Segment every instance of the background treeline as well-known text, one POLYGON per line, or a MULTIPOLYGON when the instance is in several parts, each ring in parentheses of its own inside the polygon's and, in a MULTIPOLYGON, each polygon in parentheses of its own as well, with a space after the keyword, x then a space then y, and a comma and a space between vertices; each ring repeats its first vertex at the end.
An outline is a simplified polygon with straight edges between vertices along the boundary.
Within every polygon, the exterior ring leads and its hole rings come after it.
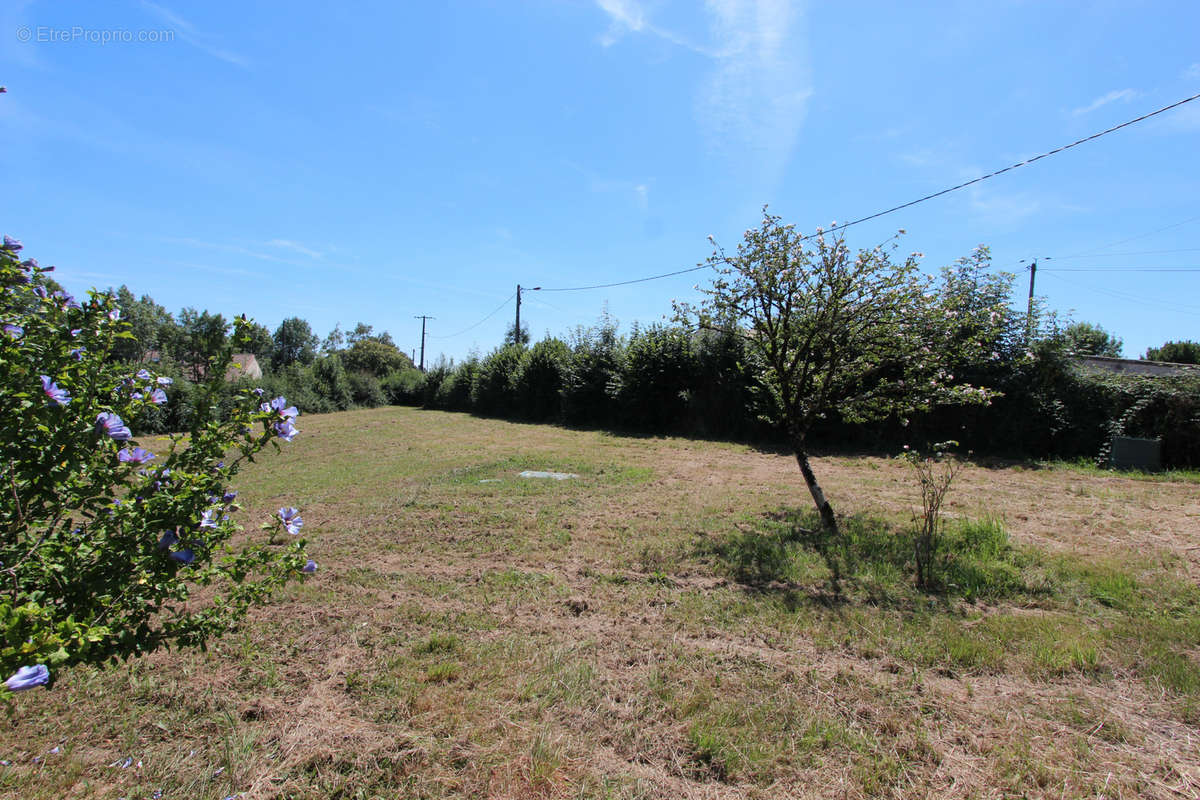
MULTIPOLYGON (((458 363, 440 360, 422 373, 385 333, 360 323, 349 333, 337 328, 321 341, 302 318, 287 318, 274 332, 257 325, 252 349, 265 374, 253 382, 271 396, 282 394, 308 414, 391 403, 525 420, 656 434, 676 434, 766 442, 778 440, 777 410, 757 379, 762 369, 735 324, 703 331, 666 323, 634 327, 625 335, 606 313, 593 325, 531 344, 527 331, 510 330, 502 346, 458 363)), ((1062 325, 1054 314, 1035 307, 1033 318, 1011 306, 1014 275, 991 272, 986 248, 943 271, 935 288, 963 313, 946 318, 951 329, 975 309, 1001 309, 1002 318, 987 361, 957 365, 956 377, 1003 393, 988 406, 932 408, 911 418, 874 425, 849 425, 832 416, 813 439, 817 446, 887 451, 951 438, 977 453, 1019 457, 1104 458, 1113 433, 1163 438, 1163 461, 1176 467, 1200 467, 1200 376, 1142 377, 1088 371, 1078 367, 1077 355, 1120 355, 1121 342, 1099 326, 1083 323, 1062 325)), ((116 294, 133 336, 123 342, 119 357, 133 365, 157 358, 160 372, 176 377, 172 401, 142 422, 149 433, 187 428, 192 382, 202 375, 208 357, 224 344, 225 319, 189 308, 173 316, 147 296, 136 298, 123 286, 116 294)), ((1147 357, 1178 356, 1185 362, 1200 351, 1194 342, 1173 342, 1147 352, 1147 357)))
MULTIPOLYGON (((263 372, 262 378, 237 377, 229 383, 232 390, 245 382, 264 389, 268 397, 284 395, 304 413, 320 413, 382 405, 391 401, 384 387, 417 370, 408 355, 399 350, 387 332, 376 333, 370 325, 360 323, 348 333, 337 327, 320 341, 306 320, 295 317, 284 320, 274 331, 255 323, 250 348, 263 372)), ((156 372, 176 379, 168 393, 171 401, 139 421, 142 432, 155 433, 186 429, 193 412, 194 384, 204 376, 210 359, 226 346, 227 321, 222 315, 186 308, 173 315, 147 295, 137 298, 124 285, 115 292, 130 335, 119 342, 113 359, 131 365, 156 364, 156 372)))

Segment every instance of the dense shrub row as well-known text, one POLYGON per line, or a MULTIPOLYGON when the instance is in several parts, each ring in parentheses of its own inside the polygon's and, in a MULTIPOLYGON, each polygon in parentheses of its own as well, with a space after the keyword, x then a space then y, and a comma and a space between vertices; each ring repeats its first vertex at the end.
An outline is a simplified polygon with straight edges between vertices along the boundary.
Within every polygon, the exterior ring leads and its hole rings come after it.
POLYGON ((396 403, 537 421, 561 422, 573 425, 611 427, 641 432, 687 434, 745 438, 766 432, 756 413, 751 368, 739 337, 721 332, 688 332, 676 327, 657 325, 634 330, 629 337, 619 336, 615 324, 606 319, 594 327, 576 329, 569 342, 549 336, 531 347, 510 343, 482 357, 472 357, 456 365, 437 363, 425 373, 405 374, 388 381, 389 400, 396 403))
MULTIPOLYGON (((511 344, 455 365, 440 362, 423 374, 415 370, 388 376, 384 383, 389 402, 523 420, 620 429, 637 432, 722 437, 768 441, 779 435, 769 397, 756 384, 757 369, 739 336, 656 324, 621 337, 612 323, 603 319, 596 327, 576 330, 569 342, 549 337, 529 347, 511 344)), ((1017 358, 996 360, 970 379, 1004 393, 988 407, 943 407, 905 421, 894 420, 878 425, 850 425, 833 418, 816 436, 822 447, 893 451, 904 445, 953 439, 977 453, 1018 456, 1105 459, 1108 441, 1114 433, 1162 438, 1164 463, 1179 467, 1200 466, 1200 377, 1154 378, 1091 373, 1077 368, 1071 349, 1051 335, 1017 358)))

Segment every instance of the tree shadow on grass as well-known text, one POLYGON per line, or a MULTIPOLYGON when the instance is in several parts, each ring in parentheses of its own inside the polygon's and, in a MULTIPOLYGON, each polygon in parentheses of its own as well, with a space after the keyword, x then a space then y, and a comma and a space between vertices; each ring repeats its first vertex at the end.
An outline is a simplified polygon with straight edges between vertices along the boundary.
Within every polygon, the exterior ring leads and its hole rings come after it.
POLYGON ((716 567, 753 592, 781 595, 786 604, 813 603, 825 606, 839 606, 854 603, 893 607, 927 606, 931 601, 950 608, 954 599, 996 599, 1030 592, 1021 576, 1022 556, 1009 545, 1007 534, 997 520, 957 521, 943 531, 937 565, 938 587, 934 592, 916 590, 912 532, 875 518, 857 515, 842 518, 837 535, 823 528, 815 512, 797 509, 783 509, 767 513, 753 524, 726 535, 705 538, 699 553, 712 559, 716 567))

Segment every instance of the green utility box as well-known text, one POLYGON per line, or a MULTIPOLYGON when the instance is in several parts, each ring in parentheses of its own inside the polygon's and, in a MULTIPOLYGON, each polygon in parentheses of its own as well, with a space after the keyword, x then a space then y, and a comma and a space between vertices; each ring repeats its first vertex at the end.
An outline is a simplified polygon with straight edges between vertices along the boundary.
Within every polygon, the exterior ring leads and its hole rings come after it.
POLYGON ((1112 440, 1110 460, 1113 467, 1119 469, 1136 469, 1146 471, 1157 471, 1161 469, 1161 439, 1156 438, 1152 439, 1123 436, 1115 436, 1112 440))

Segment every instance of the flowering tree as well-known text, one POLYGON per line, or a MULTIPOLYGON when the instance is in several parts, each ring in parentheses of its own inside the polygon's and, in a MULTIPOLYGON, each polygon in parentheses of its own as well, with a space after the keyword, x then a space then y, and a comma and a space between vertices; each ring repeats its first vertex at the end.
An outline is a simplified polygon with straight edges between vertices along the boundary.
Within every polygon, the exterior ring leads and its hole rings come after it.
POLYGON ((828 238, 819 228, 815 237, 804 237, 765 210, 760 227, 746 231, 735 255, 729 255, 713 241, 714 251, 707 263, 717 272, 701 306, 677 305, 678 314, 705 327, 729 330, 741 335, 765 365, 761 380, 787 433, 800 470, 825 527, 836 533, 837 519, 812 470, 807 447, 807 434, 833 414, 849 422, 871 422, 893 416, 901 418, 941 403, 984 403, 989 399, 989 391, 955 381, 949 365, 986 357, 983 351, 997 317, 987 309, 974 309, 972 324, 962 324, 959 308, 944 304, 918 268, 917 253, 896 264, 882 247, 851 254, 842 237, 828 238))
MULTIPOLYGON (((95 293, 83 304, 64 292, 46 292, 43 267, 19 259, 20 243, 6 236, 0 249, 0 577, 0 675, 11 675, 5 687, 12 692, 49 682, 56 667, 121 659, 171 646, 203 646, 207 638, 227 629, 284 582, 316 568, 304 555, 304 541, 295 536, 302 523, 296 509, 281 509, 269 536, 233 540, 240 528, 230 517, 239 508, 229 482, 244 463, 269 444, 294 438, 297 411, 281 397, 266 403, 253 392, 237 396, 224 418, 217 415, 230 348, 212 358, 205 373, 210 377, 197 393, 191 431, 169 437, 169 445, 155 452, 140 445, 129 427, 147 407, 170 403, 171 379, 106 363, 116 343, 131 336, 111 295, 95 293), (210 587, 199 599, 197 587, 210 587)), ((247 337, 250 322, 236 319, 231 344, 236 347, 247 337)))

